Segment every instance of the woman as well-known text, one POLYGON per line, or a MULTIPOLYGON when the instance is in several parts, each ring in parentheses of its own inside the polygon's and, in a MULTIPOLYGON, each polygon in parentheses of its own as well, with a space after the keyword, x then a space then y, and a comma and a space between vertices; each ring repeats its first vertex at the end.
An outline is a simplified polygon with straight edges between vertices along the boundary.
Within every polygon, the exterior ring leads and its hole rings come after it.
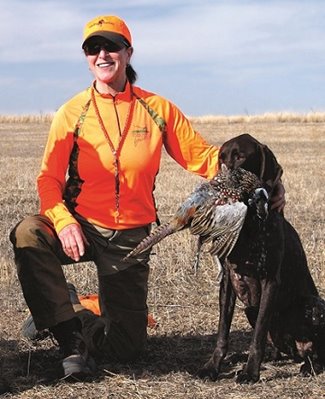
POLYGON ((175 105, 163 98, 133 85, 137 76, 130 63, 133 51, 131 34, 125 22, 115 16, 99 16, 85 25, 82 48, 95 79, 91 87, 76 95, 58 110, 51 126, 40 173, 37 180, 41 207, 40 215, 28 217, 15 228, 11 235, 19 277, 25 298, 38 331, 49 327, 65 354, 62 363, 65 376, 83 377, 92 373, 93 367, 89 355, 103 354, 121 360, 133 359, 142 351, 146 341, 148 264, 149 253, 123 264, 120 260, 148 234, 151 224, 157 217, 153 194, 155 179, 159 169, 162 146, 183 168, 206 178, 211 178, 216 172, 218 148, 207 144, 193 129, 188 121, 175 105), (98 270, 99 292, 102 316, 98 317, 81 307, 74 292, 70 292, 62 270, 62 264, 93 260, 98 270))

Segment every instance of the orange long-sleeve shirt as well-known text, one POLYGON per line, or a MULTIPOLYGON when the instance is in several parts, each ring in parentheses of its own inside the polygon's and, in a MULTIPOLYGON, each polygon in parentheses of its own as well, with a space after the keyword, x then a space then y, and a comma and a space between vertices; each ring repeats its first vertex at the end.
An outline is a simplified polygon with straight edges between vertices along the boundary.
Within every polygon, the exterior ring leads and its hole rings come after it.
POLYGON ((216 173, 218 161, 218 148, 207 144, 200 135, 195 132, 189 122, 176 106, 167 100, 157 95, 127 84, 125 91, 114 96, 102 95, 94 91, 96 103, 106 130, 115 150, 128 120, 129 121, 118 158, 119 166, 119 210, 116 204, 116 169, 114 165, 115 158, 96 114, 94 104, 90 101, 88 110, 79 130, 78 136, 74 142, 74 131, 84 107, 91 97, 92 87, 80 93, 63 105, 56 114, 52 122, 39 176, 37 181, 42 213, 51 218, 57 232, 69 224, 76 223, 71 207, 63 198, 67 183, 67 171, 69 167, 70 156, 75 144, 77 149, 74 154, 74 169, 71 173, 78 174, 79 184, 74 200, 74 211, 96 225, 117 230, 137 227, 152 222, 156 219, 156 211, 153 196, 154 183, 160 165, 162 146, 164 145, 169 155, 184 168, 203 177, 210 178, 216 173), (164 134, 158 127, 160 122, 165 122, 164 134), (158 117, 155 123, 152 113, 156 113, 158 117), (146 106, 140 101, 145 100, 146 106), (132 115, 129 111, 133 107, 132 115))

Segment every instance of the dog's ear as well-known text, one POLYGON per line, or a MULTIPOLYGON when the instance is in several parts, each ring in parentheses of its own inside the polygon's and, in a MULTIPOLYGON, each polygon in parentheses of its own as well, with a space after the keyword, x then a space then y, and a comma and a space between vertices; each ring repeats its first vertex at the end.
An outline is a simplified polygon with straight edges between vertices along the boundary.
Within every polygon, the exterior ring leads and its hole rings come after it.
POLYGON ((260 161, 260 171, 259 178, 267 187, 267 191, 271 192, 281 178, 283 171, 282 167, 278 162, 272 151, 265 145, 259 143, 260 161))

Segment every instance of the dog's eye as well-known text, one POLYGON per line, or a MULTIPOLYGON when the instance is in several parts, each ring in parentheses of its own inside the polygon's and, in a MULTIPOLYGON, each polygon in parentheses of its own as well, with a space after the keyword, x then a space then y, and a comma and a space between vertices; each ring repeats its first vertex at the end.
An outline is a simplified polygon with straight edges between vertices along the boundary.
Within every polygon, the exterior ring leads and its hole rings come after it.
POLYGON ((234 153, 233 154, 233 159, 237 161, 243 159, 244 157, 245 156, 241 153, 236 152, 234 153))

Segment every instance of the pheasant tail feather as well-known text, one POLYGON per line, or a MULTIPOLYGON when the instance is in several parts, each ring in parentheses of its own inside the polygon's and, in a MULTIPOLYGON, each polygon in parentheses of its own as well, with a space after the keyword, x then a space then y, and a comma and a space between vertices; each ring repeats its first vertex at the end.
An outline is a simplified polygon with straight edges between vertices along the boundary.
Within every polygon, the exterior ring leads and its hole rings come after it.
POLYGON ((156 244, 169 235, 173 234, 176 230, 174 226, 169 223, 170 224, 165 224, 158 227, 154 230, 143 240, 139 243, 137 247, 128 254, 123 260, 124 261, 131 257, 133 257, 141 253, 150 248, 156 244))

